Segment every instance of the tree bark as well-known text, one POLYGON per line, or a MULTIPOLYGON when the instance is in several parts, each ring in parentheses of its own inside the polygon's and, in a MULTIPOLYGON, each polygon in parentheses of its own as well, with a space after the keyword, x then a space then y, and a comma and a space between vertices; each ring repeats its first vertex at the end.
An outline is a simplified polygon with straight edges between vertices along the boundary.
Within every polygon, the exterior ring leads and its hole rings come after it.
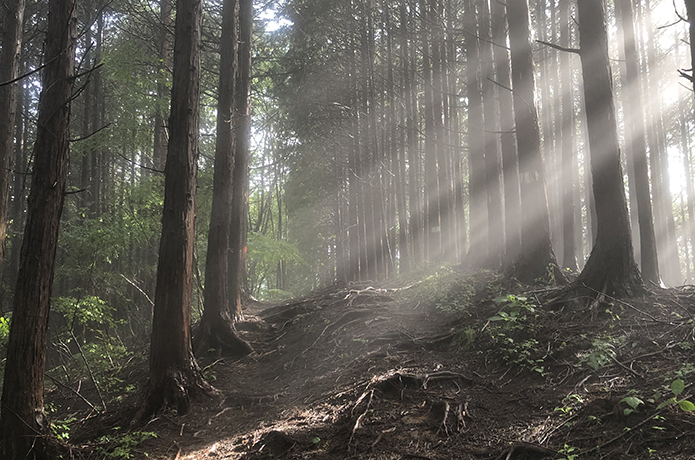
POLYGON ((495 82, 496 75, 493 54, 490 11, 487 0, 478 3, 479 7, 478 21, 479 25, 480 47, 480 56, 482 75, 482 80, 485 141, 485 171, 488 221, 488 265, 495 270, 502 266, 502 258, 505 249, 504 236, 504 210, 502 200, 502 178, 499 111, 498 112, 499 96, 495 82))
POLYGON ((557 268, 557 263, 553 251, 551 241, 548 205, 547 201, 540 132, 537 113, 534 103, 534 80, 532 52, 529 40, 529 19, 528 4, 526 0, 519 0, 508 3, 507 7, 510 36, 512 80, 514 91, 514 108, 518 147, 521 202, 521 248, 519 257, 513 267, 513 275, 523 282, 533 282, 539 279, 562 281, 562 275, 557 268))
POLYGON ((46 66, 43 71, 36 142, 34 146, 34 166, 18 276, 16 285, 3 386, 2 407, 0 414, 0 457, 10 460, 54 458, 47 435, 49 427, 44 410, 44 375, 48 320, 59 229, 68 169, 70 108, 74 79, 76 25, 74 2, 69 0, 52 0, 49 4, 49 13, 45 49, 46 66))
POLYGON ((247 274, 246 262, 247 246, 247 234, 246 211, 248 200, 248 165, 250 126, 251 56, 251 47, 253 15, 253 0, 239 0, 239 33, 238 70, 234 108, 235 137, 234 152, 234 161, 230 240, 229 283, 230 314, 238 319, 242 318, 242 302, 246 296, 245 289, 247 274))
POLYGON ((168 148, 165 173, 165 193, 155 295, 150 355, 150 376, 135 420, 143 421, 165 407, 173 407, 180 415, 189 412, 192 397, 214 394, 215 390, 206 382, 192 352, 190 334, 191 306, 193 287, 193 259, 198 138, 200 59, 201 0, 177 0, 171 113, 169 121, 171 132, 168 148))
POLYGON ((512 98, 509 54, 507 46, 507 30, 506 5, 499 1, 491 1, 492 25, 492 39, 495 45, 493 49, 496 71, 496 80, 500 87, 498 97, 500 120, 500 135, 502 158, 505 222, 505 265, 513 262, 518 258, 521 244, 520 213, 520 198, 519 175, 516 138, 514 132, 513 96, 512 98))
MULTIPOLYGON (((10 177, 14 148, 14 135, 17 104, 17 95, 21 82, 16 82, 8 85, 0 86, 0 139, 0 280, 2 280, 2 273, 6 255, 5 256, 10 183, 10 177)), ((23 31, 23 22, 25 6, 25 0, 9 0, 3 3, 4 19, 2 26, 2 48, 0 48, 0 83, 8 82, 18 77, 22 47, 23 31)))
POLYGON ((226 0, 223 4, 220 55, 220 72, 218 90, 217 120, 216 124, 217 132, 215 152, 212 201, 205 272, 205 284, 204 291, 205 305, 200 322, 193 335, 193 349, 199 355, 215 349, 220 356, 245 356, 253 350, 249 343, 239 337, 235 330, 234 319, 230 312, 228 289, 229 242, 230 238, 232 199, 232 178, 234 167, 234 144, 232 110, 233 105, 236 65, 236 56, 238 48, 236 29, 237 23, 238 0, 226 0))
POLYGON ((488 256, 487 219, 485 173, 485 147, 482 100, 481 95, 479 44, 475 2, 471 0, 465 0, 464 22, 466 31, 465 38, 466 60, 466 90, 468 101, 468 134, 469 190, 468 194, 470 206, 469 221, 470 231, 469 235, 470 249, 466 257, 467 265, 478 268, 486 266, 488 256))
MULTIPOLYGON (((569 53, 564 52, 559 55, 561 89, 561 122, 560 137, 562 161, 562 235, 563 247, 562 268, 574 271, 578 271, 575 229, 576 225, 575 218, 575 193, 577 186, 577 161, 574 151, 574 132, 575 128, 573 90, 569 53)), ((570 2, 560 0, 560 45, 566 48, 571 48, 570 19, 570 2)))
POLYGON ((626 123, 629 128, 627 138, 630 145, 629 151, 633 158, 636 196, 640 238, 641 272, 644 280, 657 285, 661 284, 657 255, 657 249, 652 210, 647 154, 644 136, 643 108, 641 101, 641 80, 639 70, 639 58, 635 44, 635 38, 631 0, 616 0, 616 5, 623 33, 627 88, 626 92, 627 96, 624 100, 626 123))
POLYGON ((424 149, 424 167, 425 191, 423 216, 425 220, 425 260, 437 260, 441 246, 439 214, 439 208, 436 145, 435 98, 435 89, 433 81, 434 76, 433 67, 439 63, 433 63, 431 48, 430 32, 433 28, 431 25, 434 15, 428 0, 421 0, 420 4, 423 77, 425 134, 424 149))
POLYGON ((163 170, 165 166, 167 138, 163 114, 165 113, 165 102, 167 99, 165 83, 170 51, 169 34, 169 29, 172 21, 171 0, 160 0, 160 11, 159 16, 160 22, 158 50, 159 52, 159 60, 157 68, 157 98, 155 106, 154 123, 153 156, 153 163, 155 169, 163 170))
POLYGON ((622 173, 613 99, 611 73, 609 64, 605 13, 602 0, 579 0, 578 5, 578 16, 585 101, 591 159, 591 169, 596 208, 597 231, 594 245, 586 265, 573 285, 581 290, 585 286, 595 291, 618 297, 627 297, 643 293, 644 287, 641 276, 634 259, 629 221, 622 173))

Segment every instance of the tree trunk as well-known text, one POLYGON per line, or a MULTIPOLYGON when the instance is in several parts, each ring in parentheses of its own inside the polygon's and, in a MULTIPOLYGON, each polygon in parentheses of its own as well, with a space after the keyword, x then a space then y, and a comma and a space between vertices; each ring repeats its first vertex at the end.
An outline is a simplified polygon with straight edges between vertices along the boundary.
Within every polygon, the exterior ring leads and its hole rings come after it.
POLYGON ((691 60, 690 73, 689 78, 695 92, 695 0, 685 0, 685 4, 689 23, 688 34, 689 38, 690 50, 690 56, 691 60))
POLYGON ((407 30, 408 16, 407 18, 404 4, 401 10, 402 47, 404 55, 403 61, 406 127, 406 146, 408 162, 408 198, 410 222, 410 233, 411 243, 410 247, 411 265, 416 265, 421 263, 423 259, 422 226, 421 222, 422 216, 422 209, 418 184, 420 165, 418 154, 417 123, 417 100, 415 96, 416 90, 414 48, 414 44, 409 45, 407 30))
POLYGON ((502 266, 502 258, 505 249, 504 236, 504 225, 502 195, 502 179, 499 111, 498 112, 499 96, 495 82, 496 77, 493 54, 490 13, 487 0, 479 2, 479 13, 478 17, 480 42, 480 62, 481 60, 485 141, 485 172, 488 222, 488 263, 490 267, 496 270, 502 266))
POLYGON ((10 460, 56 458, 51 451, 47 436, 49 427, 44 411, 44 377, 48 319, 58 236, 68 169, 70 108, 74 79, 76 22, 74 16, 75 4, 68 0, 51 0, 49 10, 41 97, 39 103, 39 113, 36 142, 34 146, 34 166, 18 276, 15 292, 4 379, 0 417, 0 457, 10 460))
POLYGON ((532 52, 529 40, 529 19, 528 4, 526 0, 518 0, 507 4, 508 19, 510 35, 512 80, 514 91, 514 108, 518 146, 521 202, 521 247, 520 254, 513 268, 514 274, 522 282, 533 282, 539 279, 549 279, 554 276, 556 281, 563 281, 557 266, 551 243, 550 227, 540 135, 537 112, 534 103, 534 80, 532 52))
POLYGON ((591 169, 596 208, 597 231, 594 245, 586 265, 573 285, 580 289, 584 287, 616 297, 627 297, 643 293, 644 287, 641 276, 634 259, 628 213, 620 161, 620 154, 614 109, 611 74, 608 56, 605 14, 602 0, 579 0, 578 5, 582 71, 584 80, 584 90, 591 160, 591 169))
POLYGON ((468 131, 469 195, 470 210, 469 219, 470 231, 469 235, 470 249, 466 257, 468 266, 479 268, 486 265, 488 257, 487 220, 485 172, 485 147, 482 100, 481 95, 479 45, 477 33, 477 21, 474 0, 467 0, 465 4, 464 19, 465 28, 467 32, 465 36, 466 62, 466 90, 468 101, 468 131))
POLYGON ((644 136, 643 108, 641 102, 641 86, 639 70, 639 58, 635 44, 635 38, 631 0, 616 0, 616 5, 623 33, 627 85, 624 111, 629 134, 626 138, 630 144, 629 150, 633 157, 634 174, 640 237, 641 272, 644 280, 657 285, 661 283, 659 273, 656 242, 652 212, 648 165, 646 147, 644 136))
MULTIPOLYGON (((573 90, 569 53, 564 52, 559 55, 561 89, 561 122, 560 135, 562 162, 562 237, 563 245, 562 268, 574 271, 578 270, 575 238, 575 191, 577 187, 577 162, 574 151, 574 134, 575 126, 574 113, 573 90)), ((560 45, 567 48, 571 47, 570 18, 570 2, 560 0, 560 45)))
POLYGON ((193 260, 198 137, 200 59, 199 45, 201 26, 201 0, 178 0, 175 28, 174 60, 171 113, 169 123, 171 134, 168 146, 165 174, 165 193, 154 308, 150 355, 150 376, 135 420, 143 421, 166 406, 174 407, 180 415, 188 412, 193 397, 211 394, 215 391, 204 379, 192 352, 190 334, 191 306, 193 287, 193 260))
POLYGON ((157 97, 155 105, 154 126, 153 155, 153 163, 155 169, 163 170, 165 162, 167 139, 163 114, 165 113, 165 102, 167 99, 165 83, 170 51, 169 36, 169 29, 172 20, 171 9, 171 0, 160 0, 160 12, 159 16, 160 22, 158 50, 159 51, 157 73, 157 97))
POLYGON ((213 192, 208 239, 208 247, 205 270, 205 283, 204 292, 205 304, 202 317, 193 337, 193 350, 199 354, 204 354, 213 349, 221 356, 243 356, 252 352, 252 347, 237 335, 234 325, 234 320, 230 313, 228 290, 228 279, 229 247, 232 201, 232 178, 234 167, 234 141, 232 119, 236 65, 236 55, 238 48, 236 29, 238 5, 237 0, 226 0, 223 5, 222 20, 222 31, 220 51, 220 73, 218 90, 217 129, 213 183, 213 192))
POLYGON ((447 13, 446 60, 448 87, 449 110, 447 127, 449 134, 450 150, 449 148, 450 185, 451 189, 448 207, 450 232, 452 232, 453 247, 451 249, 453 261, 460 262, 465 251, 466 245, 465 213, 463 209, 461 161, 462 152, 460 139, 459 100, 458 54, 457 40, 454 29, 458 19, 458 10, 460 6, 458 2, 448 0, 446 8, 447 13))
POLYGON ((425 260, 436 260, 441 246, 439 227, 439 210, 437 169, 435 111, 434 104, 435 90, 433 82, 433 66, 430 39, 430 32, 433 28, 431 24, 433 16, 428 0, 421 0, 420 4, 423 77, 424 101, 425 140, 424 165, 425 191, 423 216, 425 220, 425 260))
POLYGON ((500 122, 504 199, 505 223, 505 264, 512 263, 518 258, 521 244, 519 175, 516 138, 514 132, 514 120, 512 92, 510 91, 511 85, 509 54, 507 47, 507 30, 506 5, 499 1, 491 1, 493 43, 496 44, 493 48, 496 70, 496 76, 497 82, 500 86, 498 97, 500 122))
MULTIPOLYGON (((14 146, 14 134, 17 105, 16 103, 20 82, 0 86, 0 139, 0 280, 2 280, 2 273, 5 260, 5 255, 10 183, 10 172, 12 165, 14 146)), ((23 23, 25 4, 25 0, 9 0, 3 3, 4 19, 2 26, 2 48, 0 48, 0 83, 8 82, 17 78, 19 71, 20 58, 22 49, 23 23)))
POLYGON ((247 234, 246 211, 248 200, 248 163, 250 128, 251 48, 253 13, 253 0, 239 0, 239 33, 238 70, 234 108, 235 137, 234 152, 234 168, 232 182, 232 196, 229 263, 229 288, 230 314, 238 319, 242 318, 242 301, 245 296, 245 287, 247 276, 246 260, 247 246, 247 234))

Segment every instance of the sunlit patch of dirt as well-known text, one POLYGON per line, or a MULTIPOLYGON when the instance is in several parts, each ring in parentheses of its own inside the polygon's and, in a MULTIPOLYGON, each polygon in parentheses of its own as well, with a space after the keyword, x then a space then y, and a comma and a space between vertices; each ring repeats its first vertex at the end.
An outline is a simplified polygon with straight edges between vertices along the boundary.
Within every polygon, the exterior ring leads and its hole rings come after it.
POLYGON ((337 286, 282 305, 254 305, 238 331, 254 345, 255 353, 238 361, 205 359, 201 364, 208 377, 224 396, 199 404, 185 417, 165 413, 140 430, 158 433, 130 450, 134 458, 175 459, 451 459, 594 458, 617 459, 683 459, 695 457, 695 448, 689 439, 695 432, 695 419, 684 401, 692 400, 695 298, 693 287, 655 292, 648 297, 626 301, 607 299, 598 304, 582 299, 564 304, 549 304, 558 292, 547 287, 506 288, 500 277, 489 272, 467 273, 451 272, 402 286, 337 286))

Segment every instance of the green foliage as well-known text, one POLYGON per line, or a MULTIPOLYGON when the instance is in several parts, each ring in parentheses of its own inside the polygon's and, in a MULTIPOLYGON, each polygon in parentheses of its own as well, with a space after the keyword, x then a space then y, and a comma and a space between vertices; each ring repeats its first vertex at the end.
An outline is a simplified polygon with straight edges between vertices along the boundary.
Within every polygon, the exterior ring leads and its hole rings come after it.
POLYGON ((686 399, 677 400, 677 398, 682 394, 685 389, 685 385, 684 381, 680 379, 677 379, 672 382, 670 386, 670 390, 673 396, 668 399, 657 406, 657 410, 658 410, 669 405, 677 405, 682 411, 689 412, 695 411, 695 405, 690 401, 686 399))
POLYGON ((573 446, 567 445, 569 444, 566 444, 557 452, 563 456, 557 460, 576 460, 579 456, 579 449, 573 446))
POLYGON ((615 347, 610 339, 597 338, 592 341, 592 349, 581 357, 580 362, 586 365, 595 371, 604 366, 612 362, 615 357, 615 347))
POLYGON ((634 412, 638 411, 639 406, 644 405, 644 401, 636 396, 632 395, 624 398, 619 401, 625 404, 629 407, 623 409, 623 412, 626 416, 634 412))
POLYGON ((70 437, 70 424, 77 420, 75 417, 66 418, 68 419, 52 421, 50 425, 51 433, 58 439, 62 441, 68 441, 70 437))
POLYGON ((548 373, 544 363, 548 353, 534 337, 533 332, 536 326, 533 320, 537 317, 536 306, 526 297, 509 294, 492 299, 494 303, 503 307, 496 314, 488 318, 489 325, 486 329, 493 344, 495 353, 499 355, 505 363, 516 365, 544 376, 548 373))
POLYGON ((61 373, 72 379, 88 377, 90 369, 99 386, 106 391, 123 393, 128 391, 123 386, 124 382, 118 375, 120 369, 134 354, 126 348, 117 333, 117 329, 125 321, 113 319, 114 309, 101 299, 95 296, 88 296, 82 299, 67 297, 61 297, 54 300, 54 312, 62 314, 65 324, 58 332, 58 340, 62 347, 63 364, 59 365, 61 373), (64 356, 69 352, 70 356, 64 356))
MULTIPOLYGON (((263 280, 270 279, 275 276, 279 263, 282 261, 290 267, 302 266, 306 264, 297 247, 293 244, 286 241, 280 241, 269 235, 256 232, 250 232, 248 236, 248 248, 249 266, 253 265, 253 270, 250 274, 251 284, 255 286, 261 285, 263 280)), ((277 290, 266 287, 265 289, 259 290, 260 296, 263 300, 281 300, 285 298, 291 297, 291 294, 281 290, 277 290)))
MULTIPOLYGON (((117 325, 113 317, 114 309, 106 304, 103 300, 95 296, 87 296, 80 299, 69 297, 62 297, 56 298, 53 302, 53 311, 62 314, 70 328, 74 326, 92 327, 92 325, 104 326, 108 328, 113 328, 117 325)), ((98 334, 103 335, 102 330, 96 330, 98 334)))
POLYGON ((448 313, 463 314, 470 305, 473 299, 478 293, 480 287, 478 281, 484 277, 483 287, 489 282, 490 272, 480 271, 463 275, 451 267, 442 267, 415 283, 407 289, 398 291, 396 296, 399 301, 405 301, 417 305, 433 306, 439 310, 448 313))
POLYGON ((116 434, 108 436, 103 436, 96 441, 102 445, 96 449, 102 459, 129 459, 135 457, 134 449, 143 442, 151 438, 156 438, 157 434, 154 432, 135 431, 135 432, 116 434))
POLYGON ((526 314, 535 312, 535 306, 530 302, 529 302, 527 297, 510 295, 494 298, 493 302, 498 305, 502 305, 510 311, 500 310, 497 314, 489 318, 487 320, 493 322, 500 321, 510 323, 514 323, 523 318, 525 318, 526 314))
POLYGON ((9 336, 9 331, 11 320, 11 311, 4 316, 0 316, 0 346, 4 347, 7 343, 9 336))
POLYGON ((563 416, 572 414, 576 409, 584 403, 584 399, 578 394, 572 393, 565 397, 562 401, 562 406, 554 407, 554 412, 558 412, 563 416))

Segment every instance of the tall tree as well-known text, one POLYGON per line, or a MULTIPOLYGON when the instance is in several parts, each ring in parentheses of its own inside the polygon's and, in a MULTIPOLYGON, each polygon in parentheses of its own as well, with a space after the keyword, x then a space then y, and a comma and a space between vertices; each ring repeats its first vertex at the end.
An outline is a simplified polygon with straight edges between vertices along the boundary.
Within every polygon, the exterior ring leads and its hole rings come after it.
POLYGON ((480 47, 477 29, 476 2, 470 0, 466 0, 464 14, 466 65, 466 93, 468 101, 468 134, 467 138, 469 170, 468 192, 470 207, 469 219, 470 233, 470 249, 466 257, 468 264, 474 267, 481 267, 487 263, 488 257, 487 218, 485 173, 485 156, 484 119, 481 94, 480 69, 480 47))
POLYGON ((45 48, 45 66, 43 73, 36 141, 34 147, 34 164, 31 189, 13 306, 13 313, 8 345, 0 415, 0 457, 10 460, 55 458, 46 437, 49 428, 44 409, 44 376, 48 321, 60 219, 63 207, 68 167, 70 110, 74 79, 76 23, 75 18, 75 2, 71 0, 50 0, 45 48))
POLYGON ((171 6, 172 0, 160 0, 160 11, 159 16, 160 24, 158 42, 157 91, 157 95, 154 118, 153 161, 155 169, 164 169, 166 150, 166 130, 164 124, 164 101, 167 99, 165 94, 166 88, 165 82, 170 52, 169 29, 172 21, 171 12, 171 6))
POLYGON ((179 414, 184 414, 189 410, 192 397, 211 394, 215 391, 205 380, 192 352, 190 334, 193 269, 193 258, 198 141, 200 62, 201 0, 177 0, 176 8, 172 102, 169 121, 170 131, 165 172, 165 192, 154 307, 150 354, 150 375, 136 419, 143 420, 167 406, 175 408, 179 414))
POLYGON ((0 97, 1 102, 0 109, 0 280, 5 257, 5 242, 7 231, 7 220, 9 201, 10 170, 12 165, 16 111, 17 107, 16 101, 20 82, 13 82, 17 77, 19 72, 23 33, 23 22, 25 6, 25 0, 9 0, 3 4, 3 17, 0 56, 0 97))
POLYGON ((480 42, 480 56, 482 75, 483 104, 485 135, 485 172, 488 224, 488 262, 493 269, 498 269, 502 264, 502 259, 505 249, 504 239, 505 231, 503 214, 502 191, 501 147, 499 136, 500 128, 500 115, 498 109, 499 97, 495 80, 496 76, 493 53, 490 11, 487 0, 478 3, 479 11, 478 18, 480 42))
POLYGON ((510 61, 507 43, 507 30, 506 5, 502 2, 492 0, 491 5, 493 41, 495 45, 493 48, 497 83, 501 86, 498 96, 500 123, 503 179, 505 222, 505 264, 514 262, 518 256, 521 243, 520 218, 520 198, 517 149, 516 138, 514 132, 513 98, 512 92, 508 90, 511 86, 510 61))
MULTIPOLYGON (((559 57, 561 87, 562 85, 560 138, 562 162, 561 172, 562 176, 562 230, 563 252, 562 264, 563 268, 573 271, 577 271, 577 254, 575 240, 575 195, 577 184, 577 163, 574 151, 574 131, 575 127, 573 94, 572 90, 573 86, 572 81, 569 53, 561 53, 559 57)), ((570 18, 570 1, 560 1, 560 45, 566 48, 571 47, 570 18)))
POLYGON ((587 263, 574 284, 580 288, 584 286, 612 296, 625 297, 645 292, 642 279, 634 259, 630 227, 620 159, 620 154, 614 108, 611 73, 608 55, 608 43, 603 0, 578 0, 578 18, 580 37, 580 53, 584 83, 585 103, 591 159, 591 171, 595 201, 597 226, 595 242, 587 263))
POLYGON ((660 285, 659 269, 657 255, 657 248, 652 211, 647 154, 644 136, 643 108, 641 98, 641 80, 639 70, 639 57, 636 46, 631 0, 616 0, 616 5, 620 20, 623 34, 627 89, 627 96, 624 100, 628 138, 630 145, 629 151, 633 158, 636 200, 639 225, 641 266, 641 271, 643 279, 656 285, 660 285))
POLYGON ((514 266, 514 275, 522 281, 531 282, 537 279, 547 279, 549 275, 548 270, 553 270, 556 279, 561 278, 551 244, 549 217, 538 116, 534 102, 534 79, 532 53, 529 37, 529 14, 527 0, 519 0, 507 3, 507 8, 511 49, 511 70, 514 93, 514 109, 518 148, 521 201, 521 245, 520 254, 514 266))
POLYGON ((205 285, 204 290, 205 304, 203 314, 193 338, 194 351, 201 354, 213 349, 226 356, 236 356, 248 354, 253 350, 250 345, 238 337, 234 325, 234 315, 230 315, 230 309, 228 291, 228 272, 232 201, 232 179, 234 167, 234 145, 232 108, 234 100, 234 91, 238 44, 237 39, 237 22, 238 0, 227 0, 223 3, 220 51, 220 72, 218 90, 217 121, 217 134, 215 151, 212 205, 208 238, 208 249, 205 268, 205 285))
POLYGON ((245 295, 246 275, 247 235, 246 212, 248 200, 248 163, 251 115, 250 108, 251 74, 251 55, 253 16, 253 0, 239 0, 239 35, 238 58, 238 71, 234 101, 234 112, 233 117, 235 142, 234 143, 234 167, 232 185, 231 220, 229 262, 229 289, 230 313, 239 319, 242 315, 242 301, 245 295))

